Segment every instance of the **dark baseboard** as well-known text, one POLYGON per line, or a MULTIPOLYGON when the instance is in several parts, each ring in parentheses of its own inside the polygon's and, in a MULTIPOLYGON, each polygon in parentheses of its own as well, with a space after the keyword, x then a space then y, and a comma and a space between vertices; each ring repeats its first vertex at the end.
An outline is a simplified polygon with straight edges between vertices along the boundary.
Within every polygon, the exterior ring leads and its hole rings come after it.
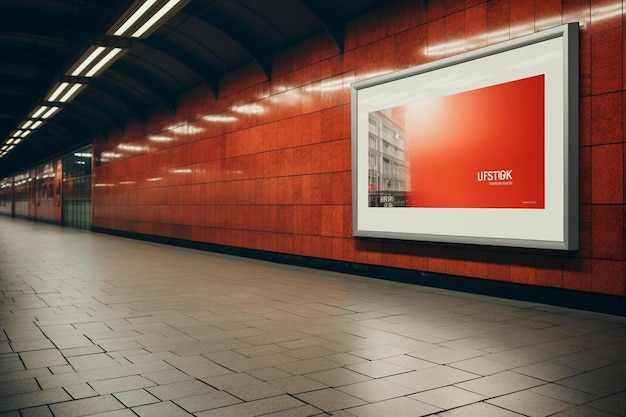
POLYGON ((565 289, 451 275, 390 267, 333 260, 243 248, 150 235, 100 228, 93 228, 94 232, 134 239, 195 249, 266 261, 373 278, 389 280, 463 292, 538 303, 621 316, 626 316, 626 297, 565 289))

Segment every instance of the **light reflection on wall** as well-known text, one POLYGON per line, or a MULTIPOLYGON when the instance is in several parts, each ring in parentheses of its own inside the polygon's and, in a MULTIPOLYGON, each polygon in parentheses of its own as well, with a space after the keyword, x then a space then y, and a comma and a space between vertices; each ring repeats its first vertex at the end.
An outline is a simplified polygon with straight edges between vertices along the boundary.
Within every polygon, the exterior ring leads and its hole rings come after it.
POLYGON ((150 135, 152 136, 148 136, 148 139, 154 142, 159 142, 164 143, 171 142, 175 141, 175 138, 163 135, 150 135))
MULTIPOLYGON (((535 30, 528 30, 528 25, 516 25, 465 38, 432 45, 430 45, 424 49, 424 55, 431 57, 440 57, 453 55, 485 46, 485 34, 489 39, 503 40, 507 40, 511 38, 510 33, 531 33, 535 30)), ((618 1, 601 7, 593 7, 591 16, 585 16, 587 10, 585 9, 573 14, 580 18, 579 22, 582 31, 586 28, 590 22, 595 23, 620 17, 623 15, 622 1, 618 1)), ((534 28, 542 30, 557 26, 563 23, 560 15, 534 21, 534 28)))
POLYGON ((209 122, 216 123, 231 123, 236 122, 240 119, 234 116, 216 115, 207 115, 202 117, 202 120, 209 122))
POLYGON ((204 129, 199 127, 195 126, 188 122, 184 122, 178 125, 168 127, 167 130, 180 135, 191 135, 200 133, 204 131, 204 129))
POLYGON ((147 146, 142 146, 126 144, 120 144, 117 146, 117 150, 118 149, 134 153, 149 152, 150 150, 151 149, 147 146))

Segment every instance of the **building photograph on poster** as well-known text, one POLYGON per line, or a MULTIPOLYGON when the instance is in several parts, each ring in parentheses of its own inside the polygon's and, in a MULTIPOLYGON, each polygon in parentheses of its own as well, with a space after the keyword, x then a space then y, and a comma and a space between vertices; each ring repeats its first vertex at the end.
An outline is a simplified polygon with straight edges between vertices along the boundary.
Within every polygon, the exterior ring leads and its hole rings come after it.
POLYGON ((355 83, 352 87, 354 236, 573 250, 577 248, 578 222, 578 109, 577 105, 578 25, 572 24, 414 68, 355 83))

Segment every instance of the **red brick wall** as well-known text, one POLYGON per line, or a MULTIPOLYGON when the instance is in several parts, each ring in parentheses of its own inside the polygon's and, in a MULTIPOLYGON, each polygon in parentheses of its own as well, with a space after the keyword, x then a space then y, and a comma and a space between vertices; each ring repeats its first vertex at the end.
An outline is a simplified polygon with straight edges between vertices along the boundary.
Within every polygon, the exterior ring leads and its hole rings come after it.
POLYGON ((274 56, 271 81, 265 80, 260 70, 251 66, 221 78, 218 100, 202 88, 180 98, 177 115, 153 114, 146 126, 130 121, 123 136, 95 140, 96 150, 105 156, 94 174, 94 223, 96 227, 299 255, 594 292, 625 295, 625 191, 624 140, 625 30, 622 1, 610 0, 432 0, 427 10, 417 0, 392 1, 386 8, 349 23, 346 27, 345 52, 340 55, 327 35, 322 34, 274 56), (580 250, 574 253, 535 250, 361 239, 352 238, 351 186, 350 83, 382 72, 402 69, 574 21, 582 22, 580 57, 580 204, 580 250), (198 132, 177 133, 167 128, 186 122, 198 132), (153 141, 150 136, 167 136, 172 141, 153 141), (222 116, 222 121, 206 120, 201 116, 222 116))

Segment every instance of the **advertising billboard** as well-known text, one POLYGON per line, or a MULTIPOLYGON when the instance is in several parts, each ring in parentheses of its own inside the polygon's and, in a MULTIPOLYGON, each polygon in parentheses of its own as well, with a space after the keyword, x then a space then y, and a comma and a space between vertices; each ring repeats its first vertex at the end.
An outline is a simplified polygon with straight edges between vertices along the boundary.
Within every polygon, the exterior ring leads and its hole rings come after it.
POLYGON ((522 38, 414 68, 355 83, 352 90, 354 236, 371 237, 574 250, 578 243, 578 24, 570 24, 522 38))

